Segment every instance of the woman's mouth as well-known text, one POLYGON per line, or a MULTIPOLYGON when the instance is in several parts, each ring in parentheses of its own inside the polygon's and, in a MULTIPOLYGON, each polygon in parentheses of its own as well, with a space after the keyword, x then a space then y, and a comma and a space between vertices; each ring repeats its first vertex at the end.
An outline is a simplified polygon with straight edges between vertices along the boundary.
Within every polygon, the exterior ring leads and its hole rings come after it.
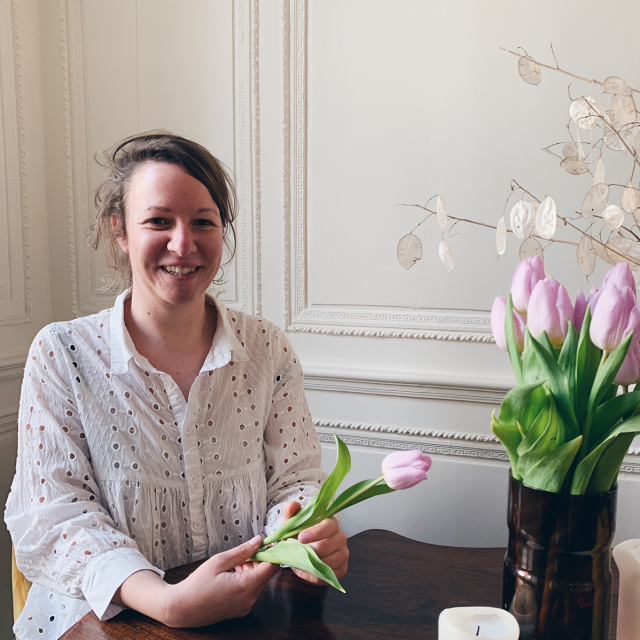
POLYGON ((173 276, 187 276, 195 272, 198 267, 190 267, 168 266, 165 265, 160 268, 173 276))

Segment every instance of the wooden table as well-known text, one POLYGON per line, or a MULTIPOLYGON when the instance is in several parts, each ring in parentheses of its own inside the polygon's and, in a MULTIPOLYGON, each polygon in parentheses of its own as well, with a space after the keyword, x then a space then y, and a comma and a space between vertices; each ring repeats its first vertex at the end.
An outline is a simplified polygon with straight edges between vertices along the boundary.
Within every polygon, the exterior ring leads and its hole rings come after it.
MULTIPOLYGON (((444 608, 460 606, 501 606, 502 566, 505 550, 500 548, 480 549, 437 546, 413 541, 390 532, 373 530, 358 534, 349 540, 351 555, 348 575, 341 581, 346 594, 329 587, 317 587, 304 582, 286 569, 272 579, 262 593, 249 616, 198 629, 171 629, 134 611, 126 610, 108 622, 100 622, 93 613, 88 614, 62 637, 66 640, 192 640, 208 638, 242 640, 327 640, 402 639, 437 640, 438 616, 444 608)), ((167 571, 166 581, 179 582, 198 565, 193 564, 167 571)))

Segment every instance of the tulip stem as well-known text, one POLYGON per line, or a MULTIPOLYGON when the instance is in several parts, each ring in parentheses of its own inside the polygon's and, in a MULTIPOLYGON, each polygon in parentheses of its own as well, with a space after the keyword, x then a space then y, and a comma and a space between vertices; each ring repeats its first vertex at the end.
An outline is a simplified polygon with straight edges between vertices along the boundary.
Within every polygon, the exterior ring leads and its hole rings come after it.
POLYGON ((339 511, 347 507, 355 499, 370 489, 375 486, 380 482, 384 480, 384 474, 378 478, 372 481, 353 494, 349 499, 339 510, 335 511, 331 508, 327 513, 326 518, 329 518, 339 511))
POLYGON ((603 366, 608 357, 609 353, 608 351, 604 350, 603 351, 603 352, 600 364, 598 370, 603 366))
POLYGON ((318 514, 312 519, 304 521, 304 524, 280 536, 277 536, 277 531, 273 533, 264 540, 262 546, 297 536, 300 532, 317 524, 323 520, 332 517, 336 513, 346 508, 357 498, 365 492, 384 480, 384 475, 374 480, 373 480, 349 497, 348 501, 342 503, 340 509, 334 510, 330 508, 323 514, 318 514))

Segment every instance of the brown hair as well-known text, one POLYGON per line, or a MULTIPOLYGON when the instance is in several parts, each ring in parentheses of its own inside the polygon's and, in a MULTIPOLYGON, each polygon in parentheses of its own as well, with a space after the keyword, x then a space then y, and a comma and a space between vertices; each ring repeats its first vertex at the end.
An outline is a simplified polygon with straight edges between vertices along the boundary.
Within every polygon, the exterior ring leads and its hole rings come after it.
POLYGON ((166 131, 156 131, 130 136, 103 152, 103 162, 96 157, 96 161, 105 169, 106 176, 95 192, 96 218, 92 228, 93 233, 92 248, 97 249, 103 240, 108 264, 113 272, 108 286, 116 284, 128 287, 131 283, 132 274, 128 256, 119 247, 117 239, 126 236, 126 210, 128 183, 137 169, 147 162, 164 162, 178 165, 207 188, 219 210, 223 227, 224 241, 231 261, 235 252, 236 237, 233 223, 236 216, 236 194, 232 178, 226 167, 206 149, 197 143, 166 131), (112 220, 115 216, 117 223, 114 228, 112 220))

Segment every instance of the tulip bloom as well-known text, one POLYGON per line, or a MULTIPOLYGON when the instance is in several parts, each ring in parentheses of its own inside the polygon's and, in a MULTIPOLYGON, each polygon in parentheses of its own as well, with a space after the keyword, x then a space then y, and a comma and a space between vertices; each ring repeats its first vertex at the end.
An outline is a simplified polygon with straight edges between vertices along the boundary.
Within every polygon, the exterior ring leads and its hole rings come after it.
POLYGON ((614 382, 614 384, 627 387, 630 385, 634 384, 640 380, 640 346, 637 344, 630 348, 621 366, 616 375, 614 382))
POLYGON ((520 262, 517 266, 512 277, 512 283, 511 288, 512 300, 515 311, 523 316, 527 315, 531 295, 533 290, 537 283, 545 278, 544 264, 539 256, 533 256, 520 262))
POLYGON ((385 457, 382 464, 382 470, 384 479, 389 487, 395 490, 400 490, 409 488, 414 486, 426 478, 428 470, 431 466, 431 458, 422 452, 417 450, 395 452, 385 457))
MULTIPOLYGON (((503 297, 496 297, 492 306, 491 313, 491 326, 495 341, 498 347, 507 352, 508 350, 505 333, 505 321, 507 300, 503 297)), ((521 353, 524 348, 525 318, 515 312, 513 314, 515 335, 518 349, 521 353)))
POLYGON ((528 327, 531 335, 537 339, 544 330, 552 345, 556 348, 560 348, 567 334, 568 328, 568 321, 574 321, 574 310, 567 291, 558 281, 545 278, 537 283, 532 292, 529 302, 528 327))
POLYGON ((603 290, 608 283, 613 283, 620 289, 626 287, 630 288, 634 295, 634 299, 636 299, 636 284, 629 266, 627 262, 621 262, 609 270, 603 280, 600 289, 603 290))
POLYGON ((610 281, 601 292, 597 305, 593 314, 590 330, 590 336, 594 345, 607 352, 613 351, 630 332, 634 331, 634 344, 637 344, 640 333, 640 308, 635 306, 635 292, 626 286, 620 289, 610 281))
POLYGON ((576 297, 574 311, 574 320, 573 320, 576 330, 576 331, 580 332, 588 304, 582 291, 583 290, 578 290, 576 297))

